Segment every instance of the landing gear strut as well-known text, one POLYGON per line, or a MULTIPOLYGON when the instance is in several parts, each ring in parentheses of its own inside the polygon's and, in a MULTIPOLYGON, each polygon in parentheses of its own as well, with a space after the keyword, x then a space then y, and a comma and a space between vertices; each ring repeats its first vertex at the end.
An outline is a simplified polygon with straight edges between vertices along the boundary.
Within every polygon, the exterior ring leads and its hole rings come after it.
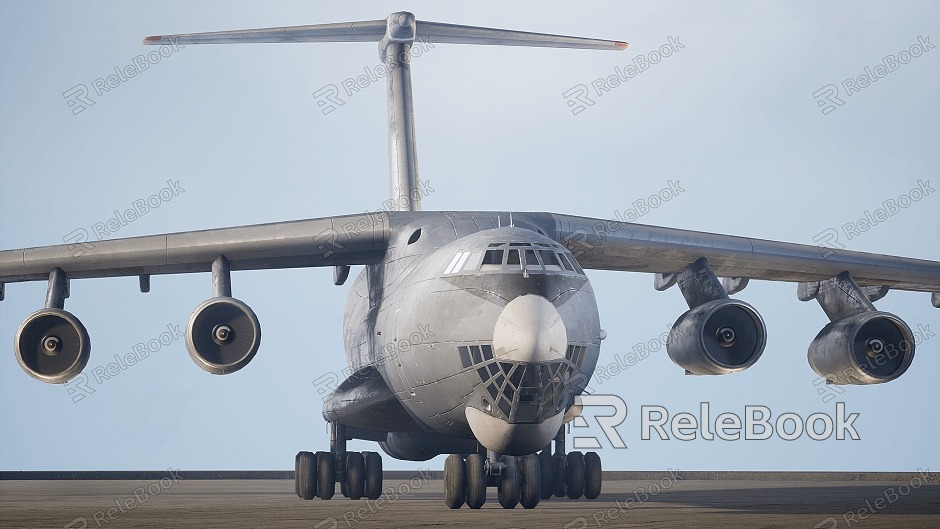
POLYGON ((331 441, 330 451, 322 451, 314 453, 303 451, 298 453, 295 459, 295 491, 299 497, 308 500, 318 497, 324 500, 329 500, 334 496, 336 483, 341 483, 341 493, 346 497, 356 500, 366 497, 375 501, 382 493, 383 478, 382 461, 380 454, 373 452, 350 452, 346 450, 346 441, 352 438, 347 436, 345 425, 331 421, 331 441))

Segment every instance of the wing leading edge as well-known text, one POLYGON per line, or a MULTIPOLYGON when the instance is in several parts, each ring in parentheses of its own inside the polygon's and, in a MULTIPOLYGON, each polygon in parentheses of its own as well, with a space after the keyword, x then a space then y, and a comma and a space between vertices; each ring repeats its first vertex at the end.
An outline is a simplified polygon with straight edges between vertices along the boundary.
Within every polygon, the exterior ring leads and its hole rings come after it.
POLYGON ((60 268, 70 279, 140 275, 209 272, 216 257, 225 256, 232 270, 246 270, 369 264, 379 263, 384 256, 389 237, 388 218, 383 215, 352 215, 147 236, 112 240, 79 242, 52 246, 0 251, 0 283, 48 280, 53 269, 60 268))
POLYGON ((610 220, 555 214, 551 214, 555 232, 549 235, 572 251, 583 268, 591 269, 657 273, 676 273, 685 269, 703 256, 718 276, 793 282, 825 281, 847 271, 860 286, 886 286, 894 289, 938 293, 940 289, 940 262, 859 252, 782 242, 628 223, 610 220))
MULTIPOLYGON (((85 278, 210 271, 213 260, 224 254, 233 270, 248 270, 380 263, 387 248, 390 230, 387 216, 361 214, 265 224, 0 251, 0 283, 47 280, 53 268, 61 268, 69 278, 85 278)), ((940 292, 940 262, 686 230, 551 213, 519 213, 520 218, 528 217, 574 254, 583 268, 592 269, 655 273, 677 273, 704 256, 718 276, 793 282, 823 281, 848 270, 860 286, 887 286, 894 289, 929 292, 940 292)))

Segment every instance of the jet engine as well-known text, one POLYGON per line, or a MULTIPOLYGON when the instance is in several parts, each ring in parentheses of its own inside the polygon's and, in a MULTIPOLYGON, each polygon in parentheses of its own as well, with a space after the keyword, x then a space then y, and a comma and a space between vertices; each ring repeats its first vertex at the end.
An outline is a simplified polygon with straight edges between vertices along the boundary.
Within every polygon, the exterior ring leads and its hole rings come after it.
POLYGON ((186 346, 190 356, 199 367, 213 374, 227 374, 237 371, 249 363, 259 349, 261 337, 261 328, 257 317, 248 305, 237 299, 227 296, 218 296, 207 300, 197 307, 190 318, 186 330, 186 346))
POLYGON ((902 375, 912 363, 915 347, 912 331, 904 321, 890 313, 878 311, 868 311, 833 321, 824 327, 810 344, 808 352, 808 362, 816 373, 835 384, 872 384, 888 382, 902 375))
POLYGON ((79 374, 88 362, 91 347, 89 335, 80 320, 66 310, 55 308, 46 308, 35 312, 26 318, 17 331, 15 338, 14 349, 18 363, 30 376, 47 383, 65 383, 79 374))
POLYGON ((744 370, 754 364, 762 354, 766 341, 766 327, 760 314, 750 305, 742 301, 725 298, 706 302, 691 309, 680 316, 670 331, 666 348, 670 358, 689 373, 697 375, 720 375, 744 370))

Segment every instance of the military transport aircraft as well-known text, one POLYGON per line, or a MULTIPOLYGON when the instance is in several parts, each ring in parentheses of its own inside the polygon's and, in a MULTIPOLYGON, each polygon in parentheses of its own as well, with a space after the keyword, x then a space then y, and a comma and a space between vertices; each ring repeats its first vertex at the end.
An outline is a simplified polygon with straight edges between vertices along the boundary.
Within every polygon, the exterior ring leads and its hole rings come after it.
POLYGON ((379 58, 387 67, 390 189, 395 211, 156 235, 98 242, 76 258, 74 246, 62 245, 0 251, 0 300, 5 282, 49 281, 45 307, 28 316, 15 334, 16 360, 28 374, 46 383, 65 383, 83 371, 90 356, 90 337, 81 321, 63 308, 71 279, 139 275, 141 292, 149 291, 151 274, 211 272, 213 296, 195 309, 186 326, 186 346, 196 365, 214 374, 232 373, 246 366, 260 349, 262 328, 247 304, 232 297, 230 271, 303 267, 333 267, 334 284, 344 285, 353 265, 365 266, 351 286, 344 317, 345 350, 352 373, 325 401, 322 414, 332 427, 329 451, 301 452, 295 457, 297 495, 305 499, 331 499, 338 483, 347 498, 378 498, 382 490, 382 459, 378 453, 347 451, 350 439, 374 440, 393 458, 418 461, 449 453, 445 463, 445 503, 451 508, 481 508, 488 487, 496 487, 501 506, 531 508, 550 496, 597 498, 601 489, 601 460, 595 452, 565 451, 565 424, 580 414, 579 398, 594 372, 603 338, 595 297, 584 269, 613 270, 652 273, 657 291, 677 285, 689 306, 670 331, 666 352, 690 375, 720 375, 745 370, 759 360, 766 342, 766 326, 756 308, 732 297, 754 279, 798 283, 799 300, 817 300, 830 320, 808 347, 810 367, 833 384, 874 384, 892 381, 910 368, 915 343, 908 325, 895 315, 877 310, 873 304, 891 289, 930 292, 933 306, 940 307, 940 262, 888 256, 550 213, 421 210, 409 60, 415 38, 441 43, 623 50, 623 42, 417 21, 411 13, 397 11, 385 20, 147 37, 144 43, 379 42, 379 58))

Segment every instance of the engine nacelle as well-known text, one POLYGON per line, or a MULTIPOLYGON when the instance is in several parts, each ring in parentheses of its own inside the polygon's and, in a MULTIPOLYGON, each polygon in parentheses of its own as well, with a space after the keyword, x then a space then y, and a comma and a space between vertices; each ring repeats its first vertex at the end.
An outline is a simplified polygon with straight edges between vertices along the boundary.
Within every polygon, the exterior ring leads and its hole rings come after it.
POLYGON ((47 383, 65 383, 79 374, 87 364, 90 354, 91 345, 89 335, 80 320, 70 313, 61 309, 47 308, 35 312, 26 318, 17 331, 15 338, 14 349, 18 363, 30 376, 47 383))
POLYGON ((835 384, 871 384, 888 382, 902 375, 911 365, 915 349, 913 334, 905 322, 893 314, 877 311, 868 311, 831 322, 823 328, 809 346, 808 361, 815 372, 835 384))
POLYGON ((186 327, 186 346, 190 356, 199 367, 213 374, 226 374, 234 372, 247 365, 257 352, 261 339, 261 328, 257 317, 248 305, 237 299, 225 296, 221 296, 206 300, 195 309, 186 327))
POLYGON ((717 299, 698 306, 681 315, 670 332, 666 348, 669 356, 674 362, 693 375, 720 375, 744 370, 754 364, 762 354, 766 341, 766 327, 762 318, 752 306, 742 301, 731 299, 717 299))

